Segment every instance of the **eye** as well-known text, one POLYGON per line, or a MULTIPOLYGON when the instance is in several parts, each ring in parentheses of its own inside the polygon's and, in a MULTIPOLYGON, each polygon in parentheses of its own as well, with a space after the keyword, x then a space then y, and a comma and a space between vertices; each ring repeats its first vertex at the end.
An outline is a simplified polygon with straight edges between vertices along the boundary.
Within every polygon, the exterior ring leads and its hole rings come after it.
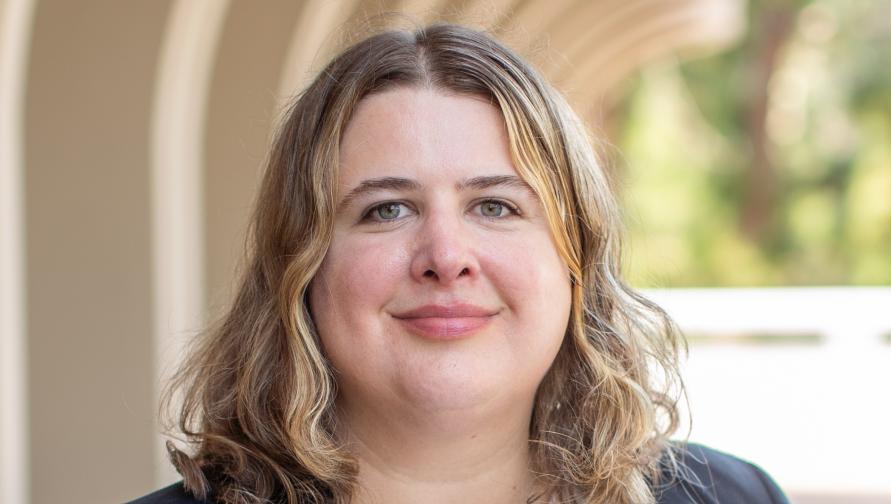
POLYGON ((497 219, 507 217, 506 212, 515 215, 519 215, 519 211, 518 208, 502 200, 488 199, 479 203, 480 212, 483 217, 497 219))
POLYGON ((370 208, 362 217, 362 221, 383 222, 396 220, 402 213, 401 209, 404 205, 403 203, 395 202, 385 202, 370 208))

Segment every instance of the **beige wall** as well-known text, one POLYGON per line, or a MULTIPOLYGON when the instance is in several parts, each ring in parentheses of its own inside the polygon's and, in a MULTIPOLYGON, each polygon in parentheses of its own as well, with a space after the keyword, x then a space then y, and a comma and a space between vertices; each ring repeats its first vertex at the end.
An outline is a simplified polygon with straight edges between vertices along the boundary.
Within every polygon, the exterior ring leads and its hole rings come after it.
POLYGON ((204 168, 207 212, 205 219, 207 248, 214 252, 207 255, 207 298, 214 311, 227 302, 237 262, 242 253, 243 232, 264 157, 271 124, 275 119, 279 102, 278 89, 290 37, 299 12, 299 4, 291 0, 277 0, 263 2, 233 1, 218 46, 220 58, 213 71, 210 90, 205 143, 207 155, 204 168))
POLYGON ((419 20, 437 18, 437 8, 449 19, 485 20, 521 51, 542 64, 550 76, 567 89, 578 109, 595 115, 604 95, 642 62, 676 51, 721 45, 740 31, 739 1, 678 1, 670 12, 648 7, 653 2, 604 0, 414 2, 194 0, 0 0, 0 180, 3 203, 0 207, 0 292, 3 305, 0 386, 0 502, 121 502, 177 478, 165 461, 154 417, 159 381, 190 336, 226 304, 242 247, 243 230, 272 125, 282 103, 337 44, 337 26, 380 6, 411 13, 419 20), (555 54, 566 54, 571 64, 553 64, 555 54), (651 23, 631 23, 651 10, 651 23), (549 52, 537 50, 549 39, 549 52), (720 31, 704 29, 719 23, 720 31))
POLYGON ((149 205, 149 117, 153 98, 153 76, 169 2, 38 1, 34 19, 25 109, 25 249, 27 253, 27 387, 30 442, 32 502, 77 502, 122 500, 132 489, 150 487, 154 482, 152 452, 153 435, 152 406, 153 381, 152 342, 153 337, 149 205))

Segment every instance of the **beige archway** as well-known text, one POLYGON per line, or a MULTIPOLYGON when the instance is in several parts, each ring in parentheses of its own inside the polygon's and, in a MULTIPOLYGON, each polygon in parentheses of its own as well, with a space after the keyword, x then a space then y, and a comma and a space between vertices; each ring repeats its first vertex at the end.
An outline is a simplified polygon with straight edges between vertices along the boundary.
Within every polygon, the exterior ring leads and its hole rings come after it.
POLYGON ((166 462, 153 417, 159 380, 209 314, 218 312, 227 302, 249 208, 271 130, 282 105, 346 39, 338 33, 382 9, 403 13, 402 21, 456 20, 492 30, 540 67, 587 117, 594 117, 628 75, 655 58, 720 48, 741 33, 743 0, 673 0, 665 2, 602 0, 378 0, 270 0, 175 0, 140 2, 41 0, 0 1, 0 187, 2 331, 0 502, 119 502, 177 478, 166 462))

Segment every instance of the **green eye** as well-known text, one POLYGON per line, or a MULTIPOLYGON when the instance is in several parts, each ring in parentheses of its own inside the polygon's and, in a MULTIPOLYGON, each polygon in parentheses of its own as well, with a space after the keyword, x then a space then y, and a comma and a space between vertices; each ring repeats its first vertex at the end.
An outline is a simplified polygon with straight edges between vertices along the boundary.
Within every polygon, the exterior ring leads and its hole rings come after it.
POLYGON ((522 212, 515 206, 509 202, 502 200, 494 199, 482 200, 478 205, 480 209, 480 215, 484 218, 501 220, 522 216, 522 212))
POLYGON ((500 217, 504 208, 504 204, 497 201, 486 201, 481 204, 481 211, 483 216, 490 217, 500 217))
POLYGON ((385 203, 375 208, 374 210, 378 217, 383 220, 390 220, 394 219, 398 217, 400 213, 399 209, 400 205, 399 203, 385 203))

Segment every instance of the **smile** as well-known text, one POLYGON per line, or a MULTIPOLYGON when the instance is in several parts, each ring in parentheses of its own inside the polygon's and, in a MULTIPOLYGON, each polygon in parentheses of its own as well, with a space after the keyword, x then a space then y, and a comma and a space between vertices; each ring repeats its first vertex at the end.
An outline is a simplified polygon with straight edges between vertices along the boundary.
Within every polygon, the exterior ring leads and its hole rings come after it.
POLYGON ((437 340, 454 340, 469 336, 478 331, 490 323, 494 315, 488 316, 464 317, 428 317, 406 318, 396 318, 412 332, 425 338, 437 340))

